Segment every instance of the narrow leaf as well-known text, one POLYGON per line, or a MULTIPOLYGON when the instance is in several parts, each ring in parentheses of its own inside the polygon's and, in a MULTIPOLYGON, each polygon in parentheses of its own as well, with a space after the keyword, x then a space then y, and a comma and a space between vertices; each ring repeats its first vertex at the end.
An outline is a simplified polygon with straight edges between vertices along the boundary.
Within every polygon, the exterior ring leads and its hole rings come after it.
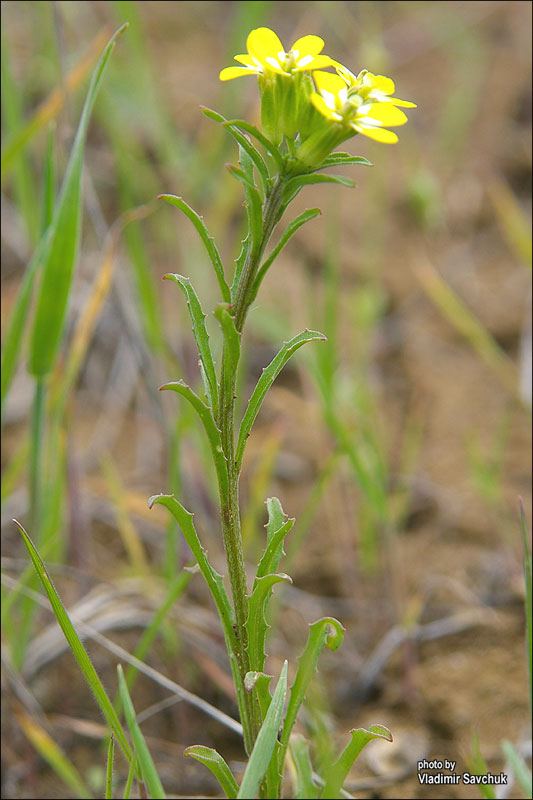
POLYGON ((313 208, 305 211, 292 221, 284 232, 279 241, 268 257, 261 266, 254 281, 252 292, 252 300, 256 297, 259 288, 269 268, 290 239, 303 224, 321 214, 321 210, 317 208, 313 208))
POLYGON ((368 743, 374 739, 381 739, 390 742, 394 741, 392 735, 388 728, 382 725, 371 725, 368 730, 361 728, 351 730, 351 739, 349 743, 331 767, 324 789, 321 796, 325 800, 333 800, 339 797, 339 793, 351 767, 360 753, 368 743))
POLYGON ((14 520, 20 532, 36 571, 48 597, 55 615, 76 660, 95 697, 98 704, 113 732, 127 760, 131 762, 133 756, 120 722, 103 686, 82 643, 77 634, 45 567, 33 543, 25 530, 18 522, 14 520))
POLYGON ((290 746, 291 755, 295 766, 297 775, 296 779, 295 794, 296 800, 314 800, 319 797, 319 789, 315 784, 313 780, 313 770, 309 752, 309 744, 304 737, 299 734, 295 734, 291 739, 290 746))
POLYGON ((235 267, 231 290, 231 297, 232 303, 235 299, 236 292, 240 281, 241 273, 251 247, 251 239, 249 231, 241 244, 241 250, 239 255, 235 262, 235 267))
POLYGON ((342 152, 334 152, 329 155, 318 169, 321 169, 333 166, 342 165, 348 165, 352 164, 364 166, 373 166, 372 162, 365 158, 360 156, 353 156, 346 152, 342 152))
POLYGON ((323 183, 333 183, 352 188, 355 186, 355 182, 348 178, 342 176, 338 176, 318 174, 307 174, 294 177, 287 181, 284 188, 284 196, 286 204, 292 200, 304 185, 323 183))
POLYGON ((325 617, 310 625, 308 640, 299 661, 295 679, 291 689, 281 740, 281 749, 279 767, 282 772, 285 757, 289 742, 291 732, 297 717, 298 712, 304 700, 310 682, 316 670, 319 657, 325 645, 332 650, 338 649, 343 641, 343 627, 339 621, 331 617, 325 617))
POLYGON ((501 746, 505 756, 515 775, 518 783, 527 797, 532 797, 532 773, 523 757, 509 740, 503 740, 501 746))
POLYGON ((231 800, 237 797, 238 790, 239 788, 226 762, 223 758, 215 749, 200 745, 187 747, 184 751, 184 755, 193 757, 200 762, 210 770, 218 781, 227 798, 231 800))
POLYGON ((246 624, 248 635, 248 650, 251 668, 259 672, 263 671, 266 656, 265 651, 265 643, 267 630, 269 626, 265 617, 265 610, 275 584, 281 582, 287 582, 292 583, 292 579, 284 573, 266 575, 256 578, 252 593, 249 598, 248 611, 248 618, 246 624))
POLYGON ((79 247, 82 205, 81 196, 83 159, 86 136, 90 118, 106 65, 114 47, 116 39, 128 25, 123 25, 111 38, 93 74, 70 156, 61 191, 50 228, 50 235, 43 262, 43 271, 32 332, 30 350, 29 371, 35 376, 44 376, 52 369, 64 328, 66 309, 79 247))
POLYGON ((234 317, 229 312, 228 305, 219 304, 215 310, 214 315, 220 323, 223 332, 225 347, 224 354, 228 361, 228 367, 227 374, 234 374, 237 368, 240 358, 240 346, 241 334, 235 327, 234 317))
POLYGON ((126 719, 134 745, 136 755, 145 784, 153 800, 164 800, 166 797, 157 771, 143 735, 137 722, 135 711, 128 690, 121 665, 118 663, 117 668, 120 696, 126 719))
POLYGON ((218 250, 213 238, 209 233, 201 216, 193 209, 180 197, 169 194, 163 194, 157 197, 179 208, 191 221, 195 227, 203 243, 215 271, 224 302, 230 302, 230 295, 229 288, 225 280, 223 264, 218 250))
POLYGON ((201 420, 207 435, 215 464, 221 497, 227 496, 228 486, 228 475, 226 459, 223 453, 219 429, 217 427, 210 409, 187 384, 181 380, 176 382, 171 382, 159 387, 159 391, 166 390, 172 390, 185 397, 196 410, 201 420))
POLYGON ((271 703, 258 735, 243 778, 237 797, 242 798, 254 798, 266 772, 277 741, 278 732, 282 720, 287 690, 287 674, 288 664, 285 660, 271 703))
POLYGON ((204 386, 209 405, 215 418, 217 413, 217 382, 214 363, 209 343, 209 338, 205 324, 205 317, 197 294, 188 278, 178 274, 172 273, 164 275, 164 279, 175 281, 182 290, 185 296, 193 327, 193 332, 202 364, 205 377, 204 386))
POLYGON ((272 156, 279 170, 282 171, 284 167, 284 161, 277 147, 262 133, 254 126, 246 121, 237 119, 231 120, 226 120, 222 115, 215 111, 204 106, 200 107, 205 116, 213 120, 222 124, 230 130, 236 128, 243 130, 256 138, 272 156))
POLYGON ((114 748, 114 738, 112 734, 109 741, 107 757, 106 777, 105 788, 105 800, 112 800, 112 784, 113 770, 114 748))
POLYGON ((269 365, 263 371, 251 396, 240 427, 236 455, 236 464, 238 470, 241 464, 246 442, 266 394, 285 364, 297 349, 307 342, 315 340, 327 340, 323 334, 315 331, 306 330, 289 341, 284 343, 282 348, 269 365))
POLYGON ((267 531, 267 546, 258 566, 257 573, 257 577, 276 572, 283 553, 283 543, 286 536, 292 528, 295 522, 294 518, 289 519, 283 511, 280 501, 276 497, 270 498, 266 501, 268 514, 267 531))

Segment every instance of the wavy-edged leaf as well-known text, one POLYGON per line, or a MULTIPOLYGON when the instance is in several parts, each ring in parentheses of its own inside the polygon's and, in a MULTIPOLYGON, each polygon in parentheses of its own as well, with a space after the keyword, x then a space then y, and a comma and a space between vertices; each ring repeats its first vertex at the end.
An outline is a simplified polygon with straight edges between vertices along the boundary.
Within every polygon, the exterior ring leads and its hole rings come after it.
POLYGON ((217 247, 213 238, 209 233, 202 217, 180 197, 170 194, 160 194, 157 199, 162 199, 180 209, 191 221, 195 227, 204 245, 213 267, 219 284, 224 302, 230 302, 230 291, 225 279, 223 264, 217 247))
POLYGON ((309 174, 299 175, 288 180, 284 187, 284 196, 285 204, 288 204, 296 196, 303 186, 311 184, 326 183, 333 183, 352 188, 355 187, 355 182, 352 180, 343 176, 329 175, 323 175, 324 174, 309 174))
POLYGON ((70 619, 54 586, 42 560, 30 537, 20 523, 14 520, 23 539, 33 564, 52 607, 53 611, 74 656, 96 700, 128 762, 132 763, 133 755, 125 734, 114 708, 70 619))
POLYGON ((321 169, 334 166, 345 165, 352 165, 350 164, 372 167, 373 163, 364 157, 358 156, 354 156, 346 152, 337 151, 339 152, 334 152, 329 155, 318 169, 321 169))
POLYGON ((220 323, 223 332, 225 345, 225 356, 228 360, 228 374, 234 374, 240 359, 240 349, 241 333, 236 329, 234 318, 229 312, 229 308, 228 304, 219 304, 215 310, 214 315, 220 323))
POLYGON ((300 734, 296 734, 291 737, 290 748, 292 759, 296 769, 296 788, 295 796, 296 800, 314 800, 319 797, 319 788, 313 780, 313 770, 309 752, 309 742, 300 734))
POLYGON ((269 268, 290 239, 302 225, 321 214, 321 210, 317 208, 313 208, 305 211, 297 217, 289 224, 278 242, 260 268, 254 281, 252 292, 252 300, 256 297, 259 288, 269 268))
POLYGON ((29 372, 35 376, 45 376, 52 369, 64 328, 67 304, 78 253, 81 230, 82 204, 81 200, 82 174, 85 141, 90 118, 106 65, 113 49, 117 38, 126 28, 126 24, 118 29, 109 41, 93 73, 56 207, 43 259, 42 274, 31 337, 29 363, 29 372))
POLYGON ((254 798, 267 770, 276 745, 279 728, 282 720, 287 691, 287 678, 288 662, 284 661, 280 676, 269 707, 263 723, 256 739, 237 797, 242 798, 254 798))
POLYGON ((326 617, 318 620, 310 625, 308 639, 303 652, 298 662, 298 666, 294 682, 291 688, 288 705, 281 737, 281 747, 279 767, 281 772, 282 770, 291 732, 306 694, 308 686, 316 670, 319 657, 325 645, 332 650, 337 650, 343 641, 344 629, 339 621, 331 617, 326 617))
POLYGON ((222 576, 212 567, 203 548, 193 523, 193 514, 185 509, 173 495, 160 494, 150 497, 148 504, 151 509, 154 504, 162 504, 169 510, 176 520, 196 560, 200 570, 207 584, 218 610, 226 637, 234 650, 236 643, 235 633, 233 628, 234 616, 223 582, 222 576))
POLYGON ((257 573, 258 578, 270 573, 274 573, 277 569, 282 556, 284 555, 283 544, 285 538, 292 528, 295 522, 294 518, 289 518, 284 512, 278 498, 268 498, 266 502, 268 514, 267 531, 267 545, 258 566, 257 573))
POLYGON ((230 800, 237 798, 239 788, 226 762, 223 758, 215 749, 201 745, 196 745, 185 748, 184 755, 190 756, 206 766, 213 774, 219 783, 227 798, 230 800))
POLYGON ((273 360, 263 371, 251 396, 240 426, 236 455, 236 464, 238 470, 241 464, 245 445, 264 398, 267 392, 285 364, 289 359, 303 344, 315 340, 328 340, 325 335, 316 331, 306 330, 285 343, 273 360))
POLYGON ((220 434, 213 417, 210 409, 184 381, 180 380, 176 382, 170 382, 158 388, 160 391, 165 390, 171 390, 185 397, 196 410, 202 422, 208 438, 216 469, 220 492, 222 497, 226 497, 228 489, 228 475, 227 464, 222 447, 220 434))
POLYGON ((339 797, 340 791, 349 771, 358 755, 369 742, 374 739, 381 739, 390 742, 394 741, 392 735, 389 729, 382 725, 377 724, 370 726, 368 730, 361 728, 351 730, 351 740, 335 762, 331 766, 321 797, 325 800, 333 800, 339 797))
POLYGON ((248 615, 246 626, 248 633, 248 651, 251 668, 255 671, 262 673, 266 657, 265 648, 266 633, 269 627, 265 615, 266 606, 271 595, 273 586, 277 583, 282 582, 292 583, 291 577, 283 573, 269 574, 255 579, 253 591, 249 598, 248 615))
POLYGON ((209 337, 205 323, 206 316, 203 312, 198 296, 189 278, 175 273, 169 273, 162 278, 175 281, 184 293, 192 323, 194 335, 203 369, 204 385, 206 396, 215 418, 217 413, 217 395, 218 389, 214 363, 209 343, 209 337))
POLYGON ((136 755, 141 771, 144 782, 152 799, 155 800, 165 800, 166 796, 164 791, 156 768, 137 720, 133 704, 131 700, 121 665, 117 664, 117 670, 120 696, 124 713, 134 746, 136 755))

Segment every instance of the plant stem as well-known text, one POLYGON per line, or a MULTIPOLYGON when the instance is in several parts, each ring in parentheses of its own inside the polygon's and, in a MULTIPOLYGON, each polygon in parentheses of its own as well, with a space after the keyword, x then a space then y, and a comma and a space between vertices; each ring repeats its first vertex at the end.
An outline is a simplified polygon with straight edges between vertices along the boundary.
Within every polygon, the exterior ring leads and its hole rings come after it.
MULTIPOLYGON (((241 711, 246 752, 250 754, 261 723, 259 707, 255 698, 243 688, 245 674, 250 670, 246 624, 248 615, 248 591, 243 552, 239 503, 239 469, 235 462, 235 399, 236 373, 235 364, 231 369, 229 360, 223 352, 220 387, 218 424, 221 432, 222 447, 228 464, 229 492, 227 497, 221 497, 221 510, 223 537, 234 605, 238 651, 235 655, 237 661, 241 686, 236 688, 238 695, 244 698, 241 711)), ((283 176, 278 176, 266 198, 263 208, 263 235, 258 247, 250 248, 244 264, 233 305, 233 314, 237 331, 242 332, 247 313, 252 299, 251 290, 266 246, 279 219, 282 206, 283 176)))

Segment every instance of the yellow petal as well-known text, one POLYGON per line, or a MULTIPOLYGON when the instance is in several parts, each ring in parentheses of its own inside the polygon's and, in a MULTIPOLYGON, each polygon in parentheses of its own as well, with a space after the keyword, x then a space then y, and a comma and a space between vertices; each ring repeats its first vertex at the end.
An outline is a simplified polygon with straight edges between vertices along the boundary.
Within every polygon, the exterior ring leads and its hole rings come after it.
POLYGON ((417 108, 416 104, 409 101, 401 100, 397 98, 391 97, 393 98, 389 98, 389 103, 390 101, 393 105, 398 106, 409 108, 417 108))
POLYGON ((256 68, 257 68, 257 63, 248 55, 236 55, 233 59, 242 64, 256 68))
MULTIPOLYGON (((303 68, 314 70, 325 68, 333 65, 333 60, 329 56, 325 55, 317 55, 313 57, 311 62, 303 68)), ((297 70, 302 68, 298 67, 297 70)))
POLYGON ((367 116, 381 123, 386 126, 393 126, 402 125, 407 122, 407 117, 402 111, 391 103, 374 103, 367 112, 367 116))
POLYGON ((382 128, 376 127, 374 128, 360 128, 359 132, 371 139, 384 143, 395 143, 399 140, 395 132, 382 128))
POLYGON ((341 90, 346 88, 346 82, 338 75, 321 71, 316 71, 313 75, 317 89, 328 91, 334 95, 337 95, 341 90))
POLYGON ((385 76, 379 75, 374 75, 368 72, 372 89, 376 89, 386 95, 390 95, 394 93, 395 89, 395 85, 393 81, 389 78, 385 76))
POLYGON ((264 27, 260 27, 251 31, 247 39, 247 45, 248 53, 253 57, 257 58, 260 62, 264 64, 267 57, 277 58, 279 52, 284 52, 283 45, 275 32, 268 28, 264 27))
POLYGON ((313 35, 307 35, 300 38, 293 44, 291 50, 299 50, 299 57, 307 55, 316 55, 321 52, 324 46, 324 41, 319 36, 313 35))
POLYGON ((335 115, 326 103, 323 97, 317 93, 313 93, 311 96, 311 100, 316 109, 326 117, 333 120, 338 121, 338 115, 335 115))
POLYGON ((232 67, 234 66, 223 69, 220 73, 219 78, 221 81, 225 81, 233 79, 239 77, 258 73, 257 69, 253 70, 249 68, 239 67, 232 67))
POLYGON ((348 86, 352 86, 356 82, 357 78, 350 70, 340 63, 332 60, 332 66, 334 66, 338 73, 345 81, 348 86))

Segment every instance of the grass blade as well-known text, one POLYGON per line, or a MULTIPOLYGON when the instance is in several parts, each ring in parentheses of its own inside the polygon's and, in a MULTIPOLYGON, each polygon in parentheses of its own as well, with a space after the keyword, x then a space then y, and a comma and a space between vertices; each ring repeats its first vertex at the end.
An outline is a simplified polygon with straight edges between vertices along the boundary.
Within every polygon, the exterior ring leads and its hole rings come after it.
POLYGON ((533 661, 532 646, 533 642, 532 595, 532 558, 528 535, 527 524, 524 510, 522 500, 519 500, 521 529, 523 543, 523 562, 525 586, 526 635, 526 640, 529 675, 530 705, 530 713, 533 713, 533 661))
POLYGON ((120 695, 123 708, 127 723, 134 745, 137 760, 146 786, 153 800, 164 800, 166 796, 161 783, 160 779, 143 735, 137 721, 133 705, 128 690, 121 665, 119 664, 117 668, 120 695))
POLYGON ((278 732, 282 720, 287 691, 287 678, 288 662, 285 661, 267 713, 258 735, 246 769, 243 778, 237 797, 242 798, 254 798, 266 772, 277 741, 278 732))
POLYGON ((200 359, 203 367, 204 385, 206 396, 214 417, 216 418, 218 389, 214 363, 209 343, 209 338, 205 324, 206 315, 204 314, 196 292, 188 278, 176 273, 169 273, 162 278, 176 282, 185 296, 192 323, 194 336, 198 349, 200 359))
POLYGON ((204 245, 213 267, 220 287, 224 302, 230 302, 230 291, 225 279, 222 261, 217 247, 212 236, 209 233, 201 216, 184 201, 181 197, 169 194, 161 194, 157 199, 162 199, 171 204, 179 208, 191 221, 195 227, 204 245))
POLYGON ((532 797, 532 773, 524 759, 511 742, 505 739, 501 745, 503 751, 510 766, 515 774, 516 780, 527 797, 532 797))
POLYGON ((82 172, 85 141, 90 117, 107 63, 117 38, 127 26, 122 26, 111 38, 93 74, 63 182, 61 192, 50 228, 50 236, 44 258, 42 276, 31 339, 29 369, 34 376, 45 376, 52 368, 63 331, 68 298, 77 257, 81 231, 82 193, 82 172))
POLYGON ((226 796, 230 800, 237 798, 238 786, 226 762, 223 758, 215 749, 200 745, 187 747, 184 751, 184 755, 192 757, 199 761, 210 770, 218 781, 226 796))
POLYGON ((264 368, 261 376, 251 396, 240 427, 236 455, 236 464, 238 470, 241 464, 246 442, 265 396, 267 392, 285 364, 297 349, 307 342, 315 340, 327 340, 324 335, 315 331, 306 330, 284 344, 280 351, 268 366, 264 368))
POLYGON ((106 778, 105 787, 105 800, 112 800, 112 785, 113 769, 114 747, 114 738, 112 734, 110 737, 107 756, 106 778))
POLYGON ((91 800, 93 796, 83 781, 79 773, 62 750, 51 737, 45 729, 27 716, 22 714, 16 714, 18 721, 25 734, 40 755, 75 795, 83 800, 91 800))
POLYGON ((15 519, 15 523, 19 529, 36 571, 48 597, 55 615, 75 658, 100 708, 112 730, 128 762, 132 760, 132 752, 120 722, 103 686, 82 643, 73 626, 60 598, 34 545, 24 528, 15 519))

